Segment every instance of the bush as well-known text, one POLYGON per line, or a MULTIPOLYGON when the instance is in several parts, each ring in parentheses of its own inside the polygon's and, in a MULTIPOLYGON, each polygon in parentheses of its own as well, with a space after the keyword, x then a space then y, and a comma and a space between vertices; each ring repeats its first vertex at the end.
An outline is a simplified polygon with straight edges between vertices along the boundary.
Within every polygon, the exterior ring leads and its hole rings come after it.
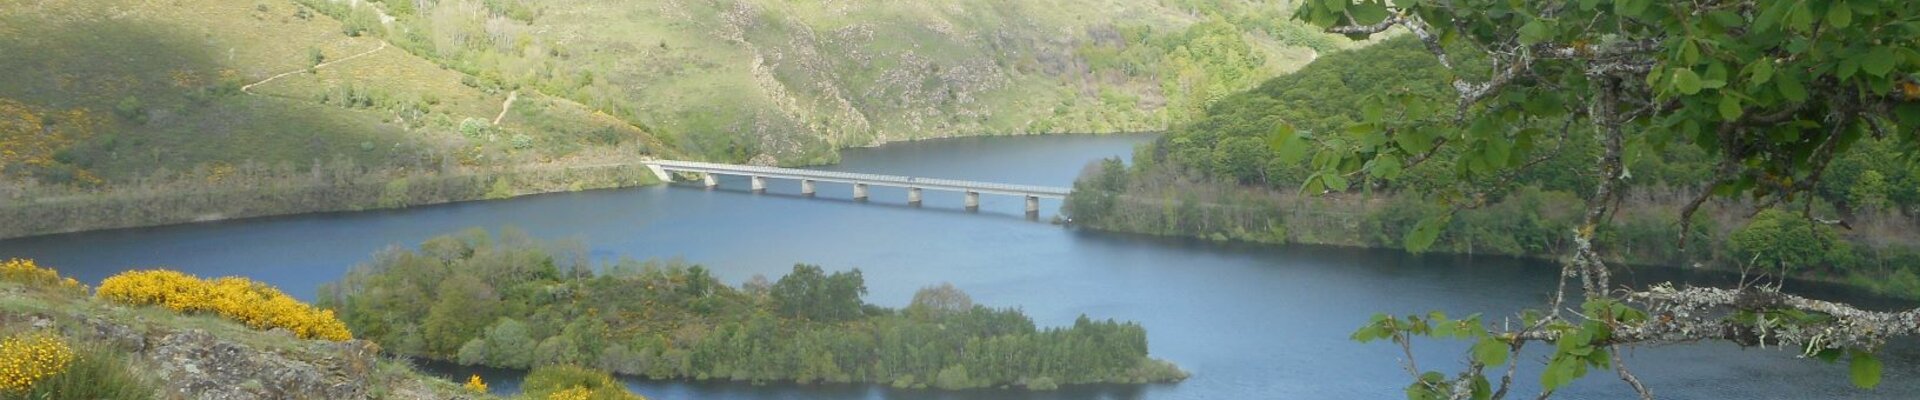
POLYGON ((67 371, 75 356, 73 350, 60 337, 44 333, 32 333, 11 336, 0 341, 0 394, 22 393, 36 388, 39 384, 67 371))
POLYGON ((935 387, 942 389, 949 390, 961 389, 973 387, 972 381, 966 368, 964 365, 954 365, 942 369, 936 376, 935 381, 935 387))
POLYGON ((87 293, 87 288, 72 278, 63 278, 54 270, 50 268, 40 268, 33 260, 25 259, 9 259, 0 264, 0 281, 14 282, 31 287, 48 288, 60 291, 82 294, 87 293))
POLYGON ((488 393, 488 386, 477 374, 470 376, 469 380, 465 383, 464 388, 475 393, 483 394, 488 393))
POLYGON ((28 399, 154 400, 161 389, 155 381, 141 374, 141 370, 132 365, 127 355, 108 346, 84 343, 74 348, 71 363, 65 367, 64 372, 47 377, 22 393, 28 399))
POLYGON ((527 375, 522 387, 525 398, 538 399, 599 400, 645 400, 645 397, 629 392, 623 384, 616 380, 607 372, 571 365, 537 367, 527 375))
POLYGON ((183 273, 167 270, 127 271, 103 280, 97 294, 100 298, 117 303, 133 305, 162 305, 176 312, 210 312, 244 324, 253 329, 284 328, 305 339, 348 340, 352 338, 345 325, 335 317, 332 311, 319 309, 294 299, 273 287, 237 277, 226 277, 208 281, 183 273))
POLYGON ((143 103, 136 97, 130 95, 125 97, 115 105, 114 110, 115 114, 125 120, 137 124, 143 124, 147 122, 147 113, 143 103))

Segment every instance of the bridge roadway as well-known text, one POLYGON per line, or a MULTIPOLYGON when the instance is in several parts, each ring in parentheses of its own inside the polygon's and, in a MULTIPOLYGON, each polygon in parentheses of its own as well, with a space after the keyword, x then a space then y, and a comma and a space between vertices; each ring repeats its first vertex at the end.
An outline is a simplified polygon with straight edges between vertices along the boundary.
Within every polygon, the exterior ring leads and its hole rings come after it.
POLYGON ((1064 199, 1072 190, 1068 188, 901 176, 740 165, 686 161, 654 160, 644 162, 657 177, 668 182, 673 181, 671 172, 697 173, 702 175, 705 184, 709 187, 719 186, 713 175, 749 176, 753 191, 765 190, 765 178, 800 180, 803 195, 814 195, 816 182, 833 182, 853 185, 853 197, 857 200, 867 200, 867 187, 871 185, 908 188, 908 203, 918 205, 921 201, 921 191, 925 189, 964 192, 966 196, 966 207, 970 210, 978 209, 978 195, 982 193, 1025 197, 1028 214, 1038 213, 1038 198, 1064 199))

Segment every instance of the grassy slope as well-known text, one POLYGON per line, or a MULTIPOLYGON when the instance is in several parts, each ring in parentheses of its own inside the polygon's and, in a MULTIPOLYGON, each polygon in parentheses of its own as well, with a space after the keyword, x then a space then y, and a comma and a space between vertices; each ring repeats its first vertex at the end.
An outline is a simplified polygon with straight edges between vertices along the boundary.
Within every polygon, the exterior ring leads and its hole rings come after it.
POLYGON ((632 183, 604 170, 590 180, 553 172, 506 180, 505 190, 476 190, 470 181, 498 182, 498 174, 632 163, 636 155, 794 164, 834 162, 839 148, 898 140, 982 134, 1159 130, 1213 97, 1258 82, 1221 75, 1265 77, 1296 68, 1324 42, 1284 21, 1282 6, 1225 1, 995 0, 859 3, 839 1, 709 0, 588 0, 554 3, 519 0, 447 0, 417 11, 402 3, 321 0, 14 0, 0 14, 0 112, 0 216, 40 223, 0 230, 0 237, 284 213, 387 207, 632 183), (1199 23, 1232 24, 1225 50, 1176 62, 1171 53, 1220 47, 1172 40, 1199 23), (399 179, 470 177, 420 193, 407 193, 399 179), (1200 64, 1250 54, 1221 73, 1200 64), (490 125, 510 94, 518 99, 497 126, 490 125), (351 195, 313 197, 302 193, 331 190, 351 195))
MULTIPOLYGON (((378 31, 411 51, 505 85, 577 100, 668 135, 676 146, 697 157, 738 161, 765 154, 789 165, 831 161, 837 148, 903 140, 960 135, 1154 130, 1167 127, 1166 98, 1162 83, 1180 72, 1150 59, 1146 68, 1128 73, 1092 64, 1079 53, 1089 46, 1127 47, 1115 29, 1147 26, 1160 35, 1174 34, 1198 22, 1260 16, 1241 36, 1264 61, 1250 72, 1260 78, 1300 66, 1313 52, 1253 28, 1286 24, 1281 6, 1220 1, 1192 7, 1179 1, 1057 0, 1040 2, 989 0, 855 3, 840 1, 705 0, 577 1, 560 4, 512 0, 448 0, 422 10, 386 1, 368 6, 398 18, 378 31)), ((359 10, 325 0, 302 0, 347 19, 359 10)))
MULTIPOLYGON (((0 24, 14 31, 0 38, 0 53, 25 56, 0 57, 0 70, 10 71, 8 79, 0 80, 0 98, 22 103, 42 114, 81 109, 100 124, 55 160, 114 182, 141 176, 159 167, 183 171, 214 163, 238 164, 249 161, 271 165, 285 161, 301 168, 317 159, 346 156, 371 169, 431 165, 433 157, 454 154, 475 144, 457 134, 457 123, 468 118, 492 121, 508 93, 462 85, 464 75, 392 47, 310 72, 290 75, 239 93, 231 88, 313 65, 311 52, 318 51, 331 61, 381 47, 379 38, 345 36, 339 22, 288 1, 237 2, 213 0, 132 1, 88 0, 32 0, 0 10, 0 24), (337 94, 348 88, 372 94, 378 105, 342 105, 337 94), (144 110, 137 119, 116 116, 114 107, 129 98, 137 99, 144 110)), ((645 133, 619 120, 594 116, 592 111, 570 102, 543 101, 526 95, 500 127, 503 135, 526 134, 542 144, 580 142, 575 136, 600 130, 615 131, 621 143, 650 141, 645 133)), ((575 154, 537 147, 505 156, 517 162, 538 162, 575 154)))

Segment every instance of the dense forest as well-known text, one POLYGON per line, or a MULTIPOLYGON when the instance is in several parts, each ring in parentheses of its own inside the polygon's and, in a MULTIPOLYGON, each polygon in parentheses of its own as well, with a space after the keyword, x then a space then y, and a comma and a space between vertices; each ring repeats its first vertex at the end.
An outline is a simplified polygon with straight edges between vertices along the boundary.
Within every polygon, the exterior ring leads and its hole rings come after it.
POLYGON ((552 365, 586 365, 618 373, 660 379, 678 378, 813 382, 877 382, 904 388, 962 388, 1018 386, 1042 391, 1062 385, 1107 382, 1143 383, 1184 380, 1186 374, 1167 362, 1148 358, 1145 330, 1137 324, 1079 318, 1071 327, 1039 328, 1020 311, 973 304, 967 295, 948 284, 922 289, 908 307, 896 310, 863 302, 866 289, 860 270, 829 272, 817 266, 796 265, 791 273, 771 282, 759 276, 736 288, 722 283, 703 266, 625 260, 595 267, 575 245, 537 242, 512 229, 493 235, 479 229, 427 240, 416 250, 392 249, 357 267, 343 280, 323 287, 320 304, 335 311, 358 336, 381 343, 388 352, 512 369, 552 365))
MULTIPOLYGON (((1323 190, 1308 184, 1314 170, 1304 151, 1281 151, 1288 148, 1335 147, 1358 141, 1383 140, 1346 129, 1381 107, 1360 107, 1390 97, 1407 107, 1441 107, 1449 102, 1448 73, 1411 37, 1398 37, 1367 48, 1329 55, 1297 72, 1266 81, 1253 90, 1224 97, 1198 119, 1137 150, 1130 167, 1115 159, 1089 166, 1067 206, 1076 223, 1096 228, 1155 234, 1278 243, 1309 243, 1398 248, 1417 222, 1449 210, 1423 196, 1461 183, 1456 171, 1493 168, 1456 162, 1460 146, 1445 148, 1425 162, 1397 173, 1400 179, 1357 178, 1351 190, 1318 196, 1323 190)), ((1807 203, 1785 210, 1754 211, 1755 201, 1719 200, 1708 202, 1687 232, 1689 246, 1675 246, 1681 228, 1674 217, 1715 169, 1714 160, 1696 146, 1629 146, 1623 207, 1596 236, 1603 255, 1631 264, 1749 268, 1821 280, 1844 281, 1888 295, 1911 297, 1920 291, 1920 250, 1911 244, 1920 237, 1915 218, 1920 209, 1920 165, 1877 140, 1867 138, 1831 164, 1807 203), (1803 206, 1845 224, 1816 224, 1797 211, 1803 206)), ((1600 147, 1585 135, 1554 135, 1549 143, 1514 142, 1496 154, 1516 165, 1524 161, 1504 153, 1540 155, 1522 173, 1479 177, 1474 185, 1512 183, 1511 187, 1465 200, 1481 205, 1454 215, 1432 249, 1457 253, 1552 257, 1564 252, 1585 195, 1579 191, 1594 184, 1589 168, 1600 147)), ((1537 123, 1532 129, 1565 130, 1564 123, 1537 123)), ((1456 62, 1469 68, 1484 62, 1467 58, 1456 62)))

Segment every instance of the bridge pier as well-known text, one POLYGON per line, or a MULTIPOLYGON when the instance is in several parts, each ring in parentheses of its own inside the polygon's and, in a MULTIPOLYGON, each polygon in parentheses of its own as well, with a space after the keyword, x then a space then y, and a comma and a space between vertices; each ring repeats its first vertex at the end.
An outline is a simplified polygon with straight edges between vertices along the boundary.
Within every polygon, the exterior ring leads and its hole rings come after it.
POLYGON ((922 189, 917 187, 911 187, 908 192, 908 204, 914 206, 920 206, 922 203, 922 189))
POLYGON ((810 197, 816 195, 815 181, 808 179, 801 179, 801 194, 810 197))
POLYGON ((965 191, 965 208, 969 211, 977 211, 979 207, 979 193, 974 191, 965 191))
POLYGON ((866 201, 868 198, 868 185, 863 183, 857 183, 853 185, 853 198, 857 201, 866 201))
POLYGON ((751 186, 751 190, 757 193, 766 191, 766 182, 764 177, 758 176, 750 176, 751 186))
POLYGON ((705 173, 707 174, 703 174, 703 182, 706 188, 714 188, 718 187, 718 182, 714 175, 710 173, 705 173))
POLYGON ((1037 217, 1039 210, 1039 198, 1036 196, 1025 196, 1025 212, 1030 217, 1037 217))

